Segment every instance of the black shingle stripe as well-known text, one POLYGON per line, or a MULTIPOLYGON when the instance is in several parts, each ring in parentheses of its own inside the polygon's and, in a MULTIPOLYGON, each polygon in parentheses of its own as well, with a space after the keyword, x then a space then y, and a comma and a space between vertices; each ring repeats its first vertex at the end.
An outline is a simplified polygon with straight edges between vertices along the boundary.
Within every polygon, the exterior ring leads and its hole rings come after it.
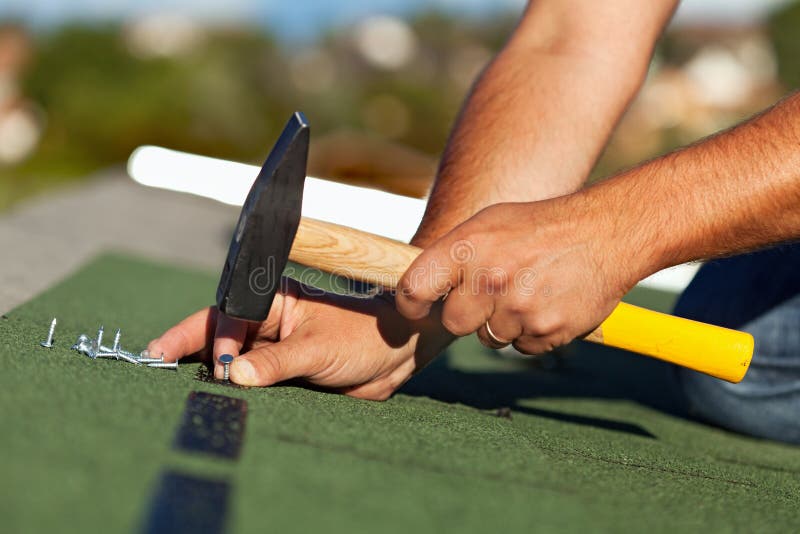
MULTIPOLYGON (((227 480, 209 478, 166 470, 162 474, 154 493, 147 518, 143 526, 143 532, 147 534, 167 533, 218 534, 225 531, 230 498, 231 486, 227 480)), ((243 400, 220 395, 194 391, 189 394, 183 416, 174 441, 174 448, 182 451, 199 452, 235 461, 240 455, 244 434, 247 411, 247 402, 243 400)))
POLYGON ((229 505, 231 485, 225 480, 214 480, 167 470, 163 473, 153 497, 149 515, 143 529, 144 534, 159 534, 163 533, 178 534, 218 534, 225 531, 229 505))
POLYGON ((245 400, 210 393, 194 391, 188 396, 183 418, 175 438, 174 447, 180 450, 204 453, 228 459, 237 459, 240 453, 243 441, 247 411, 247 404, 245 400))

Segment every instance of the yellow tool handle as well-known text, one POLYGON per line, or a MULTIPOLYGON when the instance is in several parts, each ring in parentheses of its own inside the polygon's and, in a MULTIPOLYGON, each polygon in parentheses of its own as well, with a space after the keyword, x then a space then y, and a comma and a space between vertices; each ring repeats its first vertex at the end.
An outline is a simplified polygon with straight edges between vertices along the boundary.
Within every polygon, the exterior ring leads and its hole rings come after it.
MULTIPOLYGON (((588 341, 627 350, 666 361, 735 383, 741 381, 747 370, 753 354, 754 342, 750 334, 656 312, 621 302, 606 320, 584 339, 588 341)), ((394 288, 402 275, 422 250, 417 247, 358 230, 326 222, 302 218, 289 257, 292 261, 351 279, 394 288)))
POLYGON ((621 302, 599 327, 585 338, 586 340, 638 353, 666 361, 734 383, 740 382, 749 368, 754 349, 754 338, 748 333, 660 313, 621 302))

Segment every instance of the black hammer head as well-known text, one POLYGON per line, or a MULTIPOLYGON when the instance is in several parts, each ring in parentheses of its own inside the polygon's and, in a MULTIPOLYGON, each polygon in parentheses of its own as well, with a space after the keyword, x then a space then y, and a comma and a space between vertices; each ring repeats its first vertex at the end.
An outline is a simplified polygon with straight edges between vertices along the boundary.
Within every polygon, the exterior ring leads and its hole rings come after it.
POLYGON ((230 246, 217 291, 217 304, 220 311, 231 317, 252 321, 261 321, 266 318, 281 279, 300 220, 310 132, 309 127, 303 114, 297 111, 288 122, 257 176, 243 206, 230 246))

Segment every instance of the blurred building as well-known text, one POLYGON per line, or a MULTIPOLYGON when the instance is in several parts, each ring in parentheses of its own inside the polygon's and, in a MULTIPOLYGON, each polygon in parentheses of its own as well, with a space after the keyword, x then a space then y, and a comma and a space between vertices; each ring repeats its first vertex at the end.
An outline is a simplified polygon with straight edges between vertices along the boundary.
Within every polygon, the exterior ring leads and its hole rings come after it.
POLYGON ((310 149, 308 167, 309 174, 355 185, 364 185, 403 195, 420 198, 426 198, 435 175, 437 161, 434 157, 411 148, 353 131, 339 131, 314 140, 310 149))
POLYGON ((129 20, 123 30, 123 38, 129 50, 134 54, 142 58, 169 57, 185 55, 189 53, 202 43, 205 37, 205 31, 197 22, 186 16, 165 12, 161 13, 157 12, 129 20))
POLYGON ((774 103, 786 92, 778 79, 776 57, 766 30, 761 25, 743 26, 684 26, 671 30, 658 49, 645 84, 623 119, 606 152, 607 168, 626 166, 678 146, 686 144, 730 126, 774 103))
MULTIPOLYGON (((83 23, 48 28, 31 35, 18 26, 0 26, 0 210, 12 187, 19 197, 33 190, 36 179, 45 184, 88 175, 94 169, 123 162, 138 145, 153 144, 235 160, 259 162, 292 111, 304 110, 314 129, 310 173, 416 196, 425 195, 435 173, 435 165, 461 104, 475 78, 504 43, 517 22, 512 14, 478 18, 455 16, 449 11, 416 12, 408 17, 374 13, 347 26, 332 25, 311 40, 286 44, 254 21, 202 20, 150 10, 109 24, 83 23)), ((596 171, 598 178, 720 130, 770 105, 786 92, 777 75, 789 86, 800 84, 794 65, 800 46, 795 27, 800 19, 800 2, 795 14, 777 11, 771 19, 747 25, 716 24, 671 26, 660 42, 647 80, 610 142, 596 171), (781 53, 778 63, 773 46, 781 53)))

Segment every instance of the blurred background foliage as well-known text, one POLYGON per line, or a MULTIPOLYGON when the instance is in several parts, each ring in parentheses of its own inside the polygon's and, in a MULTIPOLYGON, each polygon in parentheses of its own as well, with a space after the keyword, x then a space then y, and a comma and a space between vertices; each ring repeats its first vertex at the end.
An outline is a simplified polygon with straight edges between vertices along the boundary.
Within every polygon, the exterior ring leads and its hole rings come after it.
MULTIPOLYGON (((116 23, 74 23, 36 29, 9 20, 0 25, 0 210, 44 188, 89 177, 96 170, 124 163, 135 147, 150 144, 259 164, 292 110, 302 109, 314 125, 311 172, 346 181, 371 184, 409 194, 424 195, 455 115, 474 78, 504 42, 516 22, 513 12, 478 18, 455 17, 451 12, 421 11, 404 18, 375 14, 343 27, 326 30, 301 43, 286 43, 258 25, 198 23, 186 17, 154 14, 116 23)), ((767 106, 800 82, 800 3, 787 4, 765 19, 748 24, 684 24, 670 28, 660 43, 646 85, 629 110, 594 174, 598 177, 721 129, 767 106)))

